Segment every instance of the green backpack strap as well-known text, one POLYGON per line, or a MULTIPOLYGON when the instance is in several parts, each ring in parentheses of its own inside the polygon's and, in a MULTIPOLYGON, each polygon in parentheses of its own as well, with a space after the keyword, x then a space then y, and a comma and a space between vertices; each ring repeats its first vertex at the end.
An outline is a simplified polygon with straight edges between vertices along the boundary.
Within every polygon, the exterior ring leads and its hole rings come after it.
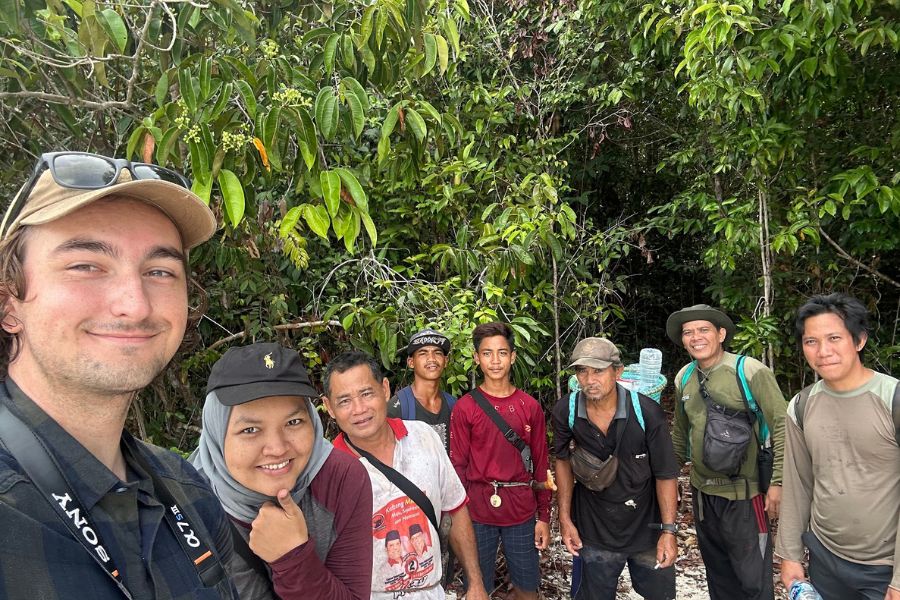
POLYGON ((642 431, 646 431, 642 410, 637 391, 633 390, 629 390, 632 404, 637 420, 641 427, 642 431))
POLYGON ((744 366, 746 356, 742 355, 738 355, 736 365, 736 374, 738 386, 745 404, 754 415, 759 423, 759 436, 758 441, 761 443, 770 443, 770 433, 764 415, 753 397, 751 390, 745 375, 744 366))
POLYGON ((572 430, 574 423, 576 407, 576 401, 579 391, 571 391, 569 398, 569 410, 568 421, 569 429, 572 430))
POLYGON ((693 373, 696 367, 696 361, 692 361, 687 367, 681 381, 681 390, 683 391, 690 377, 693 373))

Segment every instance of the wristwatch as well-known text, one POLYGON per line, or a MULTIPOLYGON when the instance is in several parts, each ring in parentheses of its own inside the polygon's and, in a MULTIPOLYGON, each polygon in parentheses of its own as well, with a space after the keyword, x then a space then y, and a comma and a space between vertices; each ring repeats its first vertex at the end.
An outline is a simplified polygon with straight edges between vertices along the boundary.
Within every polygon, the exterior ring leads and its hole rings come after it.
POLYGON ((667 532, 675 535, 677 531, 678 527, 676 523, 652 523, 648 526, 653 529, 657 529, 663 532, 667 532))

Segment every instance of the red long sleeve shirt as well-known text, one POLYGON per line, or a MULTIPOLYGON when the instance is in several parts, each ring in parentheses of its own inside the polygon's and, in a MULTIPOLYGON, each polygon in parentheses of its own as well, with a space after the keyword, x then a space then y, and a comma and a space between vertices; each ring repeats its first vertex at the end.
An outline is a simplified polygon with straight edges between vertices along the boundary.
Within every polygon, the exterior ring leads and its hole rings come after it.
MULTIPOLYGON (((503 526, 518 525, 536 517, 541 521, 549 522, 551 494, 549 490, 534 491, 528 486, 506 487, 497 490, 502 505, 494 508, 489 499, 495 493, 491 481, 510 482, 529 482, 532 478, 525 469, 519 451, 505 439, 499 429, 487 414, 479 407, 469 393, 458 399, 451 415, 450 436, 450 453, 451 461, 469 496, 469 510, 473 521, 484 524, 503 526)), ((518 388, 509 397, 497 398, 482 391, 484 396, 517 434, 531 448, 535 481, 545 481, 548 467, 548 450, 545 418, 541 405, 532 397, 518 388)))

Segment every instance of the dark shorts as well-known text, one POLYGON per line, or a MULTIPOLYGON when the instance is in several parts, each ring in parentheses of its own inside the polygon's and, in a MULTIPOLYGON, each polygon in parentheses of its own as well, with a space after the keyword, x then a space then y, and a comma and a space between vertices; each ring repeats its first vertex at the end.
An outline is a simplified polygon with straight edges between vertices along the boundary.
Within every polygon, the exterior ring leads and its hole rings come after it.
POLYGON ((579 553, 582 561, 580 586, 575 600, 615 600, 619 577, 627 563, 634 590, 647 600, 673 600, 675 596, 675 571, 674 566, 661 569, 654 569, 656 562, 656 547, 630 554, 605 550, 598 547, 583 546, 579 553))
POLYGON ((540 581, 539 558, 535 543, 535 522, 531 520, 519 525, 501 527, 473 522, 476 539, 479 563, 485 587, 489 594, 495 588, 494 583, 498 543, 502 539, 503 551, 506 558, 509 576, 513 586, 524 591, 532 592, 537 591, 540 581))
POLYGON ((824 600, 883 600, 893 575, 893 567, 886 565, 868 565, 851 562, 836 555, 826 548, 811 531, 807 531, 801 537, 809 552, 809 574, 811 582, 824 600))

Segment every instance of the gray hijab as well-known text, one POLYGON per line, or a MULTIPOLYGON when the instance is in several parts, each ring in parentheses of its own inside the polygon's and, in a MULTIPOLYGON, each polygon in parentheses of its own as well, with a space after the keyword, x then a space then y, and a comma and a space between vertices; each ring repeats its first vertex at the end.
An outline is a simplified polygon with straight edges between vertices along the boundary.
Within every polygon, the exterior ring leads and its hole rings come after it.
MULTIPOLYGON (((268 501, 277 503, 277 499, 246 488, 231 476, 226 465, 224 457, 224 442, 232 407, 223 405, 214 390, 207 394, 202 415, 202 431, 198 447, 188 459, 207 480, 228 514, 246 523, 252 522, 256 517, 261 506, 268 501)), ((308 462, 300 474, 294 487, 291 491, 292 498, 299 505, 309 486, 331 452, 334 446, 325 439, 321 420, 310 399, 306 397, 306 404, 314 430, 314 443, 308 462)))

